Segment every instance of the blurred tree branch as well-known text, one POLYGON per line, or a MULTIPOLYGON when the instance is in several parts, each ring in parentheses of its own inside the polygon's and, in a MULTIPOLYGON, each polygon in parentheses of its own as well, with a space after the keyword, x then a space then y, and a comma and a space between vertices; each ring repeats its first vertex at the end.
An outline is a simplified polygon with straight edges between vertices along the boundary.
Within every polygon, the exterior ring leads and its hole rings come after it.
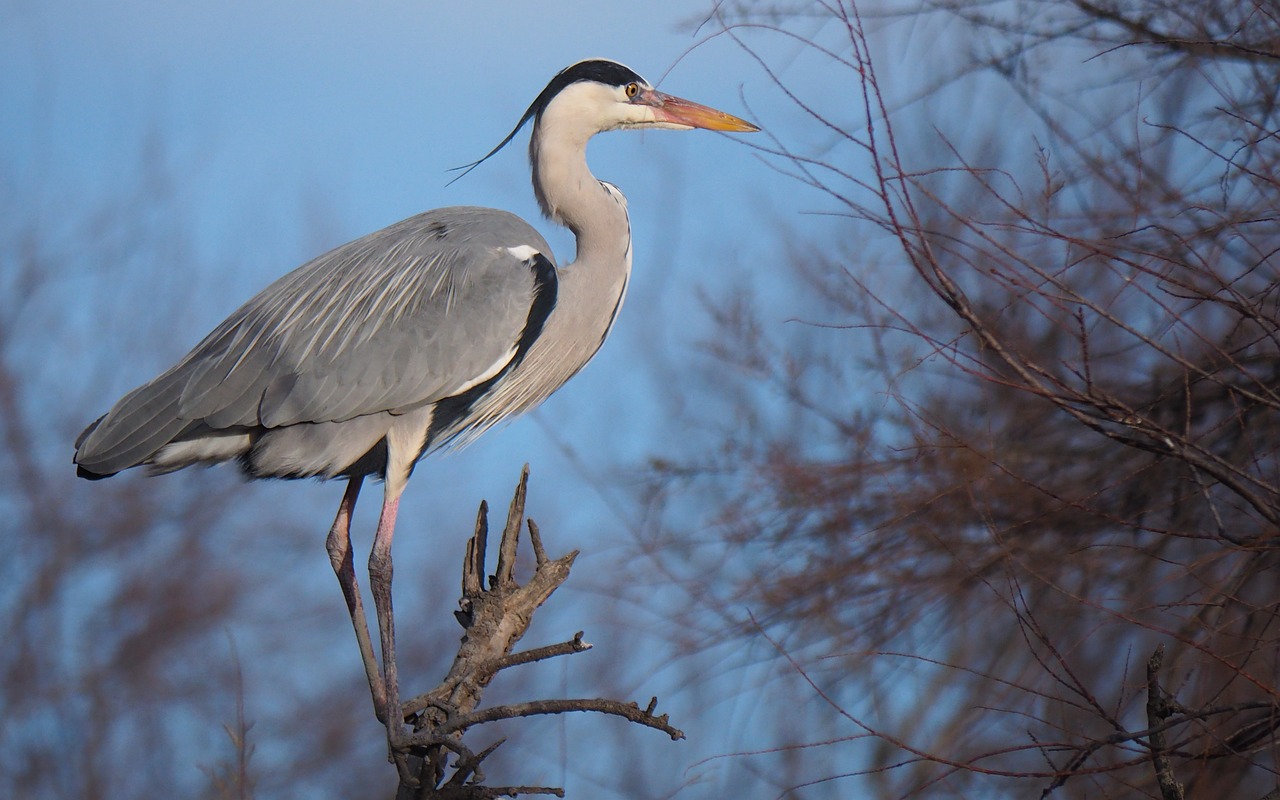
MULTIPOLYGON (((80 343, 107 330, 116 343, 148 335, 148 324, 171 332, 174 317, 156 311, 122 325, 99 303, 105 251, 124 240, 133 263, 171 265, 184 257, 184 225, 167 181, 154 179, 167 169, 160 154, 147 152, 136 176, 121 176, 120 194, 101 206, 42 208, 47 199, 5 183, 0 189, 0 421, 0 497, 7 554, 0 572, 0 630, 6 643, 0 661, 0 797, 152 797, 158 784, 188 796, 245 797, 253 793, 239 660, 232 669, 206 655, 223 649, 225 629, 239 606, 268 585, 251 578, 252 565, 237 557, 260 530, 233 524, 239 507, 229 499, 244 490, 233 477, 208 476, 199 487, 179 481, 154 494, 127 480, 89 490, 68 469, 69 444, 122 362, 85 364, 80 343), (208 758, 229 744, 216 723, 234 713, 235 723, 227 728, 237 762, 201 772, 191 755, 208 758), (211 720, 206 730, 188 724, 193 719, 211 720), (67 766, 67 752, 75 752, 74 769, 67 766)), ((287 550, 293 527, 265 513, 255 522, 276 532, 271 545, 287 550)))
POLYGON ((1147 709, 1148 721, 1151 731, 1148 737, 1151 750, 1151 757, 1161 794, 1164 800, 1183 800, 1184 796, 1183 788, 1174 777, 1172 766, 1166 752, 1167 748, 1164 730, 1160 727, 1173 713, 1172 703, 1159 682, 1159 675, 1163 662, 1164 648, 1162 644, 1155 649, 1147 663, 1148 692, 1147 709))
POLYGON ((822 211, 849 222, 840 239, 795 246, 789 275, 810 312, 807 326, 776 326, 738 296, 711 309, 721 327, 709 349, 718 362, 722 446, 656 462, 646 504, 658 508, 642 546, 674 573, 694 575, 736 558, 733 588, 707 595, 742 637, 759 635, 742 606, 787 655, 794 670, 834 713, 825 746, 856 766, 836 776, 801 773, 790 789, 856 780, 866 796, 1023 795, 1168 797, 1176 783, 1190 796, 1261 797, 1276 781, 1280 603, 1280 264, 1275 197, 1280 193, 1279 4, 1269 1, 969 3, 941 0, 906 6, 824 0, 789 6, 750 2, 718 8, 720 30, 750 54, 794 113, 764 153, 828 203, 822 211), (714 497, 710 538, 680 521, 714 497), (892 54, 895 80, 883 84, 872 50, 892 54), (797 80, 799 62, 827 76, 816 88, 797 80), (1133 654, 1165 649, 1151 675, 1133 654), (760 43, 777 37, 791 48, 784 62, 760 43))

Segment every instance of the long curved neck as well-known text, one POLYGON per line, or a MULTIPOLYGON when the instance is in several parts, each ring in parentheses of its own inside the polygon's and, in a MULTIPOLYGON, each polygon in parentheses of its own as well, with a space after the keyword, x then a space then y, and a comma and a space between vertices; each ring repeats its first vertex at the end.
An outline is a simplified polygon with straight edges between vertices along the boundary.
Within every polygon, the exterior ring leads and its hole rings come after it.
POLYGON ((586 162, 586 147, 590 133, 559 122, 550 116, 539 119, 529 145, 535 195, 545 215, 550 219, 567 227, 576 235, 577 247, 574 266, 590 264, 590 269, 610 273, 610 278, 624 280, 630 268, 631 235, 626 201, 616 188, 598 181, 591 173, 586 162))
POLYGON ((588 170, 585 157, 587 135, 574 135, 574 131, 536 127, 530 146, 535 194, 547 217, 570 228, 577 238, 577 254, 572 264, 558 270, 557 305, 525 357, 501 389, 514 407, 525 408, 541 401, 590 361, 610 331, 625 296, 632 263, 630 227, 625 197, 614 186, 598 181, 588 170))

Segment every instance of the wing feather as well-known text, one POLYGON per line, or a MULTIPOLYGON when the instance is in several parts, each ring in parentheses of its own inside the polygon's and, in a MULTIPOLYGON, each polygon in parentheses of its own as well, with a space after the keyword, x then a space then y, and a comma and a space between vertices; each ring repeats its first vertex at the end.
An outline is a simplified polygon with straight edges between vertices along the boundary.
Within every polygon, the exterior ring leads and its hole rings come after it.
POLYGON ((410 409, 437 401, 474 382, 514 348, 529 317, 536 284, 534 272, 511 248, 530 247, 551 259, 549 247, 534 229, 513 215, 489 209, 459 207, 420 214, 331 251, 284 276, 237 310, 169 371, 127 396, 84 434, 75 460, 85 468, 105 474, 142 463, 185 431, 285 426, 305 422, 340 422, 367 414, 410 409))

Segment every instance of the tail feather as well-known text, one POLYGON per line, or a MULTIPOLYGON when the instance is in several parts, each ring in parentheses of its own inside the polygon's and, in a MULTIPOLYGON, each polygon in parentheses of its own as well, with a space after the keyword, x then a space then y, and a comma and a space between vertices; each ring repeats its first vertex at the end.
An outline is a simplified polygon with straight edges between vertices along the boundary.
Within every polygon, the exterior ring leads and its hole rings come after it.
POLYGON ((77 474, 83 477, 106 477, 122 470, 145 463, 163 447, 188 429, 192 422, 178 417, 179 400, 183 382, 182 377, 170 372, 126 395, 105 415, 86 428, 77 439, 74 460, 78 467, 77 474))

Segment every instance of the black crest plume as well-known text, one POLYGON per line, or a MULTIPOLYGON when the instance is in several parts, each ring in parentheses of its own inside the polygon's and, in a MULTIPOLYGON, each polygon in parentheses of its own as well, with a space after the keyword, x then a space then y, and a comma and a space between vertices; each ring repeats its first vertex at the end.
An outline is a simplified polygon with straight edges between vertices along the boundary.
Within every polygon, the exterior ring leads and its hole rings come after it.
POLYGON ((569 85, 581 81, 592 81, 614 86, 620 86, 633 82, 644 82, 643 78, 629 68, 619 63, 605 59, 589 59, 574 64, 558 72, 526 110, 513 130, 496 146, 488 153, 477 161, 450 169, 461 173, 448 182, 447 186, 460 179, 506 146, 530 120, 540 115, 553 98, 569 85))

